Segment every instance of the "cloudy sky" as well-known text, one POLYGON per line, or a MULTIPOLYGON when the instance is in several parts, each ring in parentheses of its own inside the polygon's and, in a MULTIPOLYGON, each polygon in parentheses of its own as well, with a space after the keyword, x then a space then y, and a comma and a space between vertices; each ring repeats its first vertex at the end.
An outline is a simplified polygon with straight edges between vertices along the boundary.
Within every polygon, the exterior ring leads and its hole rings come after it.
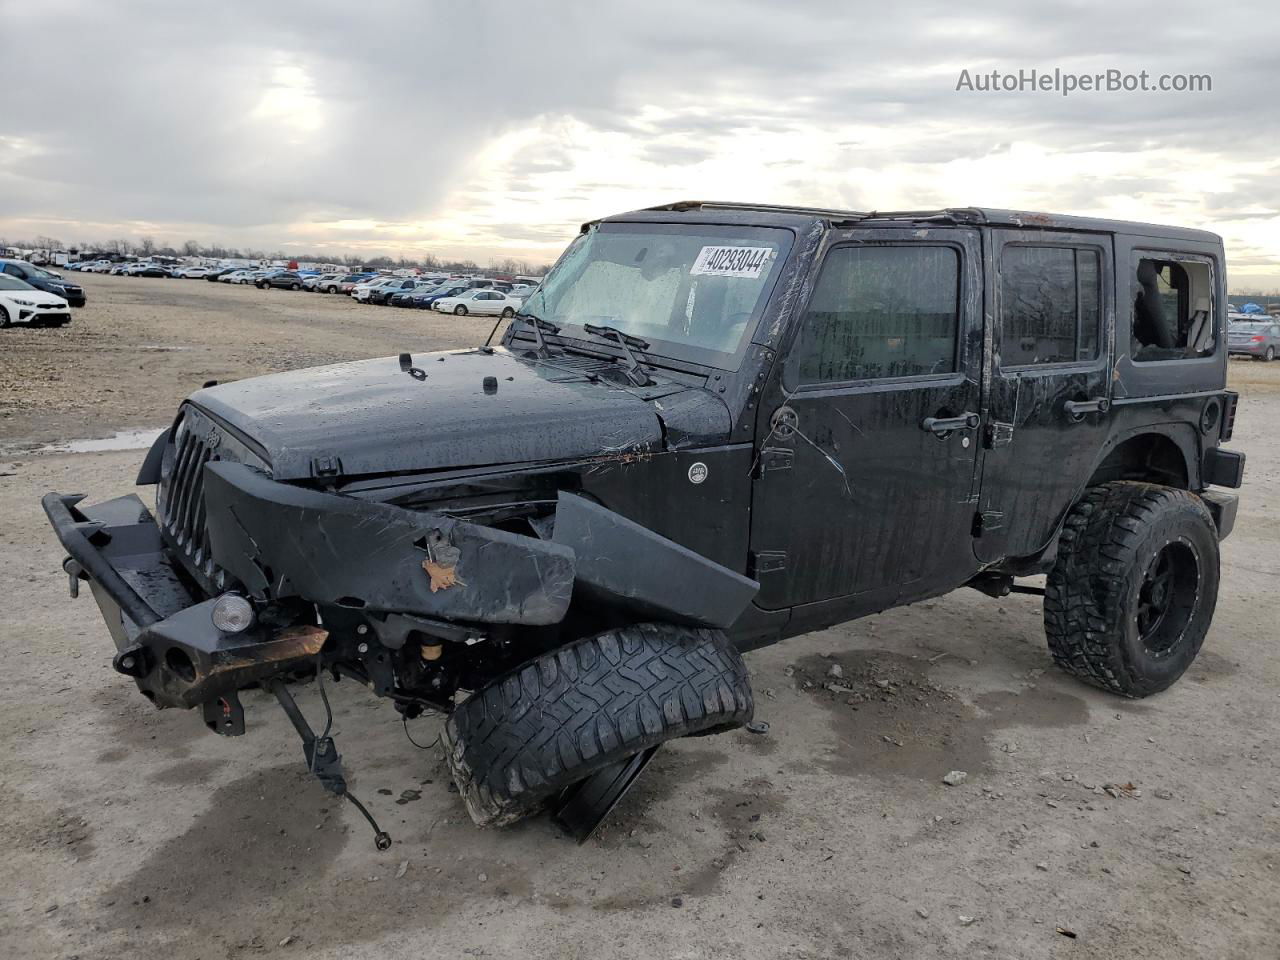
POLYGON ((0 238, 52 236, 69 243, 144 236, 177 246, 187 239, 258 248, 357 252, 551 260, 584 219, 674 199, 740 199, 872 209, 989 205, 1152 220, 1211 228, 1227 237, 1232 287, 1280 289, 1280 29, 1274 5, 1128 2, 869 3, 858 0, 718 0, 714 3, 598 0, 298 3, 0 0, 5 43, 0 69, 0 238), (955 90, 961 73, 1044 71, 1209 74, 1213 90, 1199 93, 987 93, 955 90))

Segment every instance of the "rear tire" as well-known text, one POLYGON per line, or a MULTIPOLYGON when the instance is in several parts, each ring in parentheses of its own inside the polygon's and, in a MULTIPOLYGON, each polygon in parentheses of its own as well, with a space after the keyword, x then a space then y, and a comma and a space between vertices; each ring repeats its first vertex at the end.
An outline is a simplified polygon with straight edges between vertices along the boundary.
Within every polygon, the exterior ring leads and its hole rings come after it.
POLYGON ((1263 359, 1264 362, 1270 362, 1275 359, 1276 353, 1274 346, 1268 346, 1264 354, 1263 359))
POLYGON ((547 799, 608 765, 670 739, 731 729, 751 720, 753 701, 746 666, 722 631, 651 623, 619 627, 548 652, 482 687, 452 711, 443 729, 450 769, 472 819, 480 826, 507 825, 537 811, 547 799))
POLYGON ((1199 497, 1187 491, 1152 484, 1120 481, 1091 488, 1069 513, 1061 533, 1057 561, 1047 580, 1043 616, 1050 651, 1059 667, 1089 684, 1129 697, 1141 698, 1168 688, 1183 674, 1197 656, 1213 617, 1219 583, 1219 546, 1213 518, 1199 497))
POLYGON ((501 315, 502 319, 510 319, 514 317, 515 313, 514 309, 507 307, 502 310, 501 315))
POLYGON ((290 285, 290 289, 296 291, 301 289, 301 283, 294 283, 290 285))

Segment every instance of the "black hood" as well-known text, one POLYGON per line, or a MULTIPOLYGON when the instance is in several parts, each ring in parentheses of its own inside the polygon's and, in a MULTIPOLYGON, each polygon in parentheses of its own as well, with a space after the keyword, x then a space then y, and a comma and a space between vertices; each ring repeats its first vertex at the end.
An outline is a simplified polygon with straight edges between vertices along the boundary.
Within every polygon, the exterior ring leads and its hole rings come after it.
POLYGON ((357 361, 263 376, 202 389, 189 400, 259 447, 277 480, 294 480, 332 473, 351 476, 577 458, 628 452, 658 451, 675 442, 682 446, 727 441, 732 422, 723 402, 707 390, 669 379, 641 389, 618 383, 611 375, 616 364, 568 354, 539 363, 499 348, 488 354, 477 350, 413 355, 412 362, 425 378, 403 371, 396 357, 357 361))

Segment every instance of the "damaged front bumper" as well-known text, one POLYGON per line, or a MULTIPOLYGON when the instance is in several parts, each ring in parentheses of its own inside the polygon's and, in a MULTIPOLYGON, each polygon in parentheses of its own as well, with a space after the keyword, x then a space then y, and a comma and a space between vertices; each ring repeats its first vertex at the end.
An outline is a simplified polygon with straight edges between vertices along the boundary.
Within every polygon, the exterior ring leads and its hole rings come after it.
POLYGON ((160 491, 171 517, 158 523, 134 494, 82 508, 82 497, 50 493, 42 499, 44 508, 65 550, 73 594, 87 581, 116 644, 115 669, 133 678, 142 692, 159 707, 204 707, 206 722, 220 733, 241 733, 244 724, 235 691, 249 685, 315 668, 319 654, 334 660, 361 658, 372 648, 399 651, 414 634, 422 644, 471 643, 497 628, 544 627, 562 622, 575 595, 582 602, 629 609, 633 617, 727 628, 742 614, 759 585, 581 496, 561 492, 545 536, 524 536, 430 511, 415 511, 275 481, 253 466, 213 460, 201 468, 200 508, 160 491), (221 591, 239 593, 262 614, 243 632, 227 633, 216 628, 211 611, 221 591), (174 540, 172 516, 185 504, 186 517, 201 515, 203 529, 174 540), (211 559, 221 586, 213 590, 200 578, 211 559), (197 566, 183 545, 194 541, 207 553, 197 566))
POLYGON ((215 600, 200 598, 188 587, 168 556, 152 516, 138 496, 131 495, 81 509, 82 497, 50 493, 42 499, 44 509, 69 556, 64 562, 74 597, 82 581, 89 584, 117 649, 112 666, 134 679, 143 695, 160 707, 193 707, 206 704, 206 715, 223 733, 235 733, 242 724, 234 692, 249 684, 304 664, 322 650, 327 634, 320 627, 301 625, 272 630, 259 625, 237 634, 226 634, 215 628, 209 611, 215 600))

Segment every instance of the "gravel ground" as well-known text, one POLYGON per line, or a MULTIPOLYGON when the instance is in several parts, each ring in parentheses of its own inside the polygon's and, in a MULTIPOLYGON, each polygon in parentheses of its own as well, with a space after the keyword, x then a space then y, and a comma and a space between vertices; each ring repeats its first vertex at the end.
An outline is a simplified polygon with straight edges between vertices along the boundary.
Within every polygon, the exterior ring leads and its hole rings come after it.
MULTIPOLYGON (((578 848, 544 819, 488 833, 472 827, 433 744, 437 720, 411 722, 414 748, 389 706, 347 682, 333 689, 337 737, 356 790, 396 839, 388 853, 377 853, 365 823, 303 774, 300 748, 280 711, 258 694, 246 696, 250 736, 234 741, 205 733, 195 713, 156 712, 109 665, 110 642, 91 599, 68 602, 58 549, 37 505, 45 490, 87 490, 96 499, 129 492, 142 451, 26 455, 34 444, 164 424, 181 396, 200 382, 332 359, 475 342, 488 328, 313 296, 178 281, 85 277, 91 303, 67 331, 4 331, 0 341, 0 438, 11 452, 0 463, 0 647, 10 659, 10 682, 0 689, 0 844, 9 880, 0 885, 0 957, 307 957, 945 957, 1275 957, 1280 914, 1280 669, 1272 652, 1280 609, 1280 450, 1269 422, 1280 410, 1280 366, 1232 362, 1232 379, 1244 392, 1234 445, 1250 455, 1239 526, 1225 545, 1220 607, 1204 652, 1178 686, 1150 700, 1130 703, 1080 685, 1056 672, 1046 654, 1037 601, 1024 595, 995 601, 968 590, 749 654, 765 737, 738 732, 668 745, 596 837, 578 848), (940 782, 953 769, 968 773, 957 787, 940 782)), ((302 707, 317 718, 316 692, 305 689, 302 707)))

